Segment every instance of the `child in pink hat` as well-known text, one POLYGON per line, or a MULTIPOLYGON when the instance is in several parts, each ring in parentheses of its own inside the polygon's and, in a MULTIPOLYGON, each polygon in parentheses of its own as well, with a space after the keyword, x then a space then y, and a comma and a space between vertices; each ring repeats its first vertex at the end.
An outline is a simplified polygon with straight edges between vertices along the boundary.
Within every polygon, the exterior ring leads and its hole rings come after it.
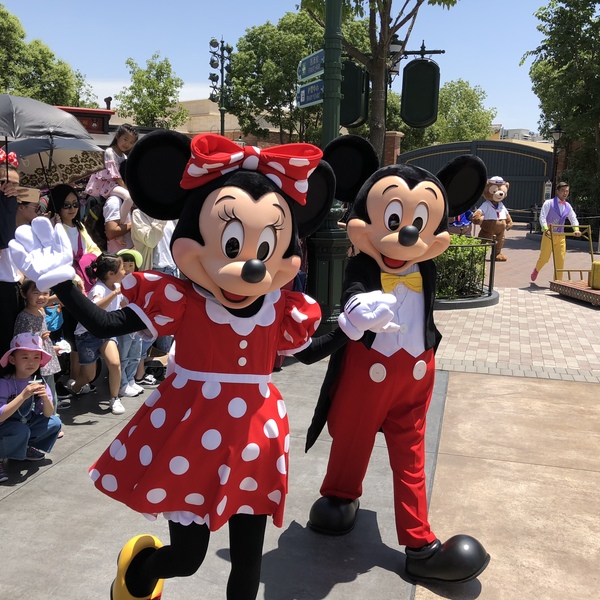
POLYGON ((59 417, 55 415, 50 389, 45 383, 40 374, 40 367, 48 363, 51 357, 43 348, 42 338, 38 335, 27 333, 21 333, 12 338, 9 349, 0 360, 0 365, 8 368, 9 374, 0 379, 0 482, 8 480, 8 476, 4 469, 3 460, 9 458, 15 460, 38 461, 45 459, 45 453, 52 449, 62 425, 59 417))

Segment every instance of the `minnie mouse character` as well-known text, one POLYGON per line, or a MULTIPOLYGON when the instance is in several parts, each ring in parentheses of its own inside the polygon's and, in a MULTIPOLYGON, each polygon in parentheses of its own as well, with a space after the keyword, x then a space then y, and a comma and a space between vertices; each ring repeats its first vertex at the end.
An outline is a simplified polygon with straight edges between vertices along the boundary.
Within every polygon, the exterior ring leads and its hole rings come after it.
POLYGON ((306 450, 312 446, 327 422, 332 441, 327 472, 320 491, 322 495, 311 507, 309 526, 319 532, 335 535, 348 533, 354 526, 364 479, 377 432, 384 432, 393 476, 396 526, 399 543, 406 546, 406 574, 417 582, 463 582, 479 575, 488 564, 489 556, 477 539, 460 534, 441 544, 429 526, 424 467, 425 418, 433 391, 435 370, 434 352, 442 338, 433 321, 436 270, 432 259, 449 248, 448 218, 466 211, 479 197, 486 183, 486 169, 479 158, 463 154, 448 164, 435 176, 422 168, 401 164, 378 168, 377 157, 367 140, 353 136, 339 137, 326 147, 324 159, 333 167, 337 180, 336 199, 350 203, 346 232, 358 254, 349 260, 343 289, 340 325, 352 340, 332 356, 307 439, 306 450))
MULTIPOLYGON (((170 545, 164 547, 151 535, 136 536, 125 545, 119 557, 117 576, 110 591, 113 600, 161 597, 164 578, 191 575, 199 568, 206 554, 210 533, 229 523, 232 562, 226 598, 255 599, 259 584, 263 541, 267 514, 281 527, 287 486, 289 430, 285 404, 270 377, 276 354, 310 353, 311 339, 322 317, 318 303, 303 294, 280 289, 297 274, 301 261, 299 239, 315 231, 329 212, 336 180, 317 147, 307 144, 290 144, 262 150, 249 146, 243 148, 221 136, 201 133, 191 141, 180 133, 159 131, 146 136, 137 143, 128 160, 127 184, 137 207, 155 219, 179 219, 171 244, 173 258, 186 280, 151 271, 129 274, 121 284, 129 306, 110 313, 98 309, 75 291, 71 282, 58 283, 72 277, 68 261, 62 259, 62 247, 68 247, 60 228, 52 231, 48 220, 34 220, 31 229, 19 230, 12 251, 29 276, 35 276, 42 288, 52 286, 59 298, 93 334, 108 337, 138 331, 150 338, 175 335, 174 370, 152 394, 89 471, 95 485, 101 492, 154 519, 161 512, 169 521, 170 545), (56 249, 51 260, 42 248, 56 249)), ((348 338, 338 333, 335 337, 339 346, 348 338)))

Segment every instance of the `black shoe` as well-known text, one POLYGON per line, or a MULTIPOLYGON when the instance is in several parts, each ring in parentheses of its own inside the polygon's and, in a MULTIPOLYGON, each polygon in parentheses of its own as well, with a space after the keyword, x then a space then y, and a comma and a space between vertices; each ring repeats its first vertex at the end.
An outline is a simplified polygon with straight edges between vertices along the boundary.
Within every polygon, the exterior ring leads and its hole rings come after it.
POLYGON ((405 572, 414 582, 433 583, 460 583, 468 581, 476 577, 484 571, 490 560, 490 556, 479 541, 469 535, 455 535, 442 544, 439 539, 419 549, 405 547, 406 557, 405 572))
POLYGON ((343 535, 348 533, 354 528, 357 512, 360 504, 358 499, 353 500, 334 497, 321 497, 315 502, 311 508, 308 525, 312 529, 317 532, 329 535, 343 535))
POLYGON ((57 399, 59 400, 63 400, 71 398, 73 395, 70 390, 67 389, 63 384, 59 382, 60 383, 56 383, 56 387, 57 399))

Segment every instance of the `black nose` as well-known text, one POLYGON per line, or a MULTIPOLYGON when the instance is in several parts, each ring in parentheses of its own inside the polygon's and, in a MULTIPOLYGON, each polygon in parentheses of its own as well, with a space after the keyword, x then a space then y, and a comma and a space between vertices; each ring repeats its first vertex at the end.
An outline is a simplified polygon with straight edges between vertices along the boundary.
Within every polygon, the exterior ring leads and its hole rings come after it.
POLYGON ((241 273, 242 278, 245 282, 252 283, 257 283, 261 282, 264 278, 266 273, 266 269, 265 264, 261 261, 257 259, 253 259, 246 262, 243 267, 241 273))
POLYGON ((418 242, 419 236, 419 231, 414 225, 408 225, 401 228, 398 235, 398 239, 399 243, 403 246, 412 246, 418 242))

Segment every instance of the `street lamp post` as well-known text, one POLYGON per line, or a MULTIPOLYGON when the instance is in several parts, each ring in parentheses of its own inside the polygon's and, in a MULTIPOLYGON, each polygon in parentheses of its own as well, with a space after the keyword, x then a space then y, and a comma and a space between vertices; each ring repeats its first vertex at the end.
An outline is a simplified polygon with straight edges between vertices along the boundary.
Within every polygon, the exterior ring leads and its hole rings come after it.
POLYGON ((554 197, 556 193, 558 162, 558 156, 559 148, 558 144, 564 132, 560 125, 555 125, 550 131, 551 134, 554 141, 553 150, 553 166, 552 187, 551 196, 554 197))
POLYGON ((211 57, 209 63, 211 68, 220 71, 217 73, 210 73, 209 78, 211 85, 212 91, 209 97, 211 101, 218 103, 220 114, 220 133, 223 137, 225 133, 225 115, 227 108, 229 96, 229 92, 228 88, 231 84, 230 75, 230 60, 233 49, 230 45, 225 43, 222 38, 219 42, 216 38, 212 38, 209 43, 211 57))

